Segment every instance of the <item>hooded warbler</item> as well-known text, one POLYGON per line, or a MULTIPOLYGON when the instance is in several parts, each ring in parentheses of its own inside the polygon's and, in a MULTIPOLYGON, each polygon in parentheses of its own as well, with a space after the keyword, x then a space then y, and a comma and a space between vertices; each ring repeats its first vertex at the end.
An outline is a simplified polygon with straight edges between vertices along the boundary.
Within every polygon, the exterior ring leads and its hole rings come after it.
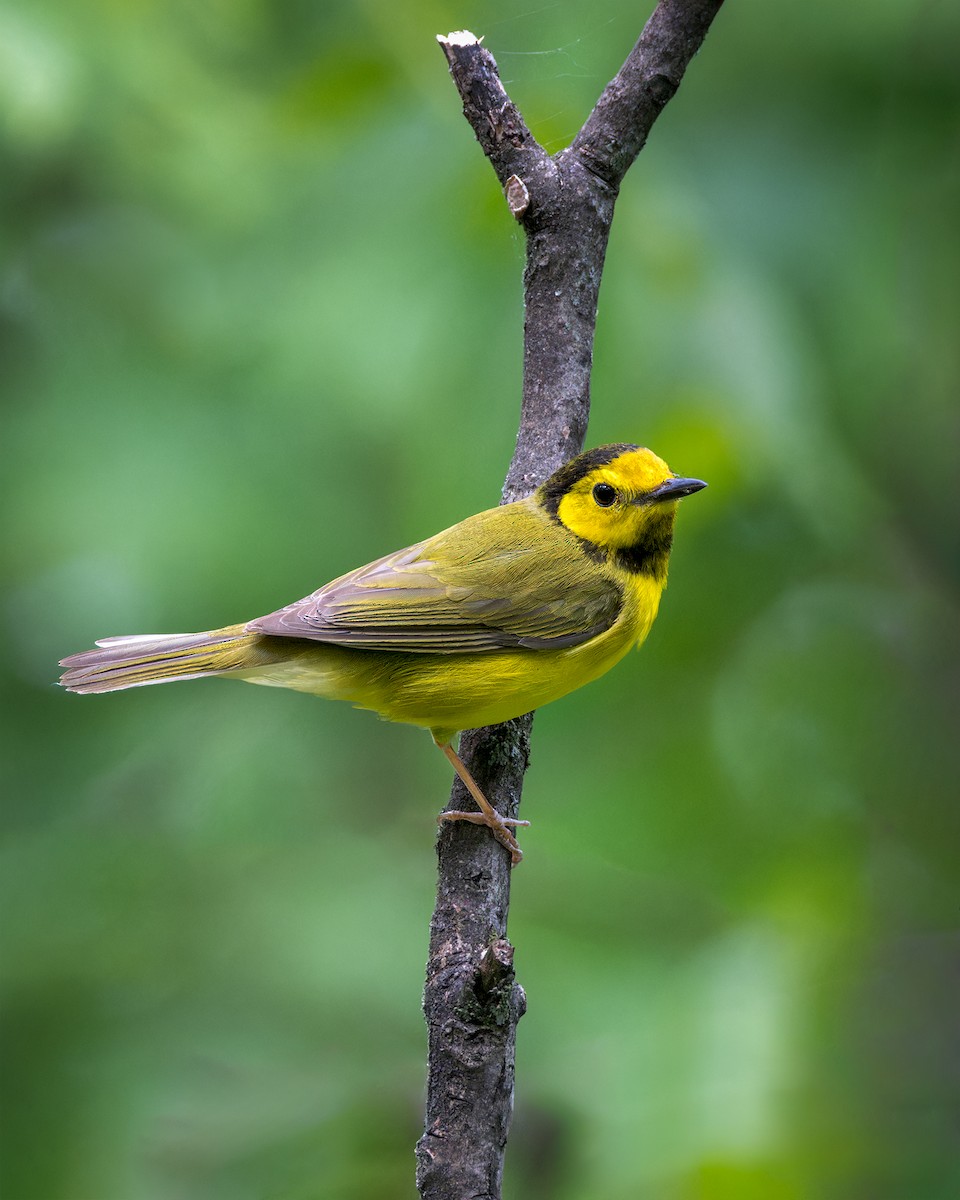
POLYGON ((527 823, 504 819, 491 807, 450 744, 456 731, 502 722, 549 703, 603 674, 649 634, 664 589, 678 500, 707 486, 701 480, 679 477, 649 449, 619 443, 584 452, 561 467, 531 497, 477 514, 426 540, 357 569, 267 616, 205 633, 114 637, 97 642, 98 649, 64 658, 61 684, 70 691, 89 694, 215 674, 345 700, 392 720, 427 727, 482 811, 441 814, 441 819, 464 819, 488 825, 517 863, 522 853, 508 826, 527 823))

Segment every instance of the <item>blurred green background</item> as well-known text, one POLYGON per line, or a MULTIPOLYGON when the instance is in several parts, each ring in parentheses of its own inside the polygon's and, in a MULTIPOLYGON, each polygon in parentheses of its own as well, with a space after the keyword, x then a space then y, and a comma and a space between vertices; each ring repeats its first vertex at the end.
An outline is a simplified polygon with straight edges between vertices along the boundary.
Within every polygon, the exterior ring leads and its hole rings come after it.
MULTIPOLYGON (((533 130, 551 151, 566 145, 633 43, 646 13, 612 0, 521 8, 504 0, 323 3, 2 0, 0 4, 0 308, 4 545, 2 952, 4 1200, 362 1200, 410 1196, 424 1074, 420 992, 434 882, 433 825, 450 773, 424 734, 307 697, 214 681, 83 699, 53 688, 57 659, 107 634, 207 628, 267 612, 342 572, 495 503, 513 445, 520 387, 522 241, 465 121, 433 35, 464 26, 484 35, 533 130)), ((531 1009, 519 1028, 517 1110, 505 1181, 511 1200, 943 1200, 959 1195, 955 1037, 960 888, 956 734, 960 185, 956 5, 916 0, 859 5, 729 3, 622 190, 602 289, 589 443, 639 440, 712 487, 684 506, 662 615, 641 655, 538 717, 525 801, 527 861, 515 875, 511 933, 531 1009)))

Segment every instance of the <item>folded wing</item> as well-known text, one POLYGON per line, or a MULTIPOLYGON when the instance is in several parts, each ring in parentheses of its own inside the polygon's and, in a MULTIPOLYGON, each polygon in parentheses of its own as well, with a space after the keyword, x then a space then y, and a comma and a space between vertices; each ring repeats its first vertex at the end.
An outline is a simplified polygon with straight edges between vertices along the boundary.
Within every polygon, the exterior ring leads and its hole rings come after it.
POLYGON ((426 541, 377 560, 330 583, 304 599, 247 624, 248 631, 276 636, 312 639, 350 647, 425 653, 466 653, 512 648, 546 649, 574 646, 595 636, 614 624, 622 606, 621 590, 580 548, 576 538, 532 505, 522 502, 476 515, 426 541))

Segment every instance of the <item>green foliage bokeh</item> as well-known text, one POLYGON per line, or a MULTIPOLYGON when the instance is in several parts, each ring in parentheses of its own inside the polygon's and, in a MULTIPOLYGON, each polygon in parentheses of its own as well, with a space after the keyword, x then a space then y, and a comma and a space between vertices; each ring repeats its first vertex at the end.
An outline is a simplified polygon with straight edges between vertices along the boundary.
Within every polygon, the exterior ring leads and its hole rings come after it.
MULTIPOLYGON (((370 1200, 411 1195, 425 1046, 418 1003, 434 881, 432 826, 450 774, 425 735, 306 697, 214 681, 82 700, 53 688, 56 659, 108 634, 209 628, 269 611, 344 571, 495 503, 515 437, 520 379, 522 241, 466 123, 433 35, 464 26, 484 35, 533 131, 551 151, 566 145, 635 40, 642 15, 613 0, 517 9, 501 0, 329 3, 1 0, 0 10, 0 351, 4 532, 2 963, 4 1200, 370 1200)), ((745 0, 727 5, 621 192, 601 297, 589 442, 639 440, 712 487, 683 506, 663 613, 641 655, 538 717, 525 801, 527 859, 515 876, 511 932, 531 1009, 519 1029, 517 1110, 505 1194, 526 1200, 945 1200, 960 1193, 951 1127, 959 1086, 948 1056, 958 924, 956 465, 960 285, 957 11, 947 4, 781 5, 745 0)))

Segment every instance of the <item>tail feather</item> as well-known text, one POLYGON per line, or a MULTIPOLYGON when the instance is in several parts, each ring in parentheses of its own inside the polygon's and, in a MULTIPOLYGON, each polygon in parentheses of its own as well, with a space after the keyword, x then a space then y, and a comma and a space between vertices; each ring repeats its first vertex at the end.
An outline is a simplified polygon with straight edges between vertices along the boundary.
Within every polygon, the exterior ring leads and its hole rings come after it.
POLYGON ((260 638, 245 631, 243 626, 235 626, 209 633, 164 635, 138 635, 106 638, 96 642, 97 649, 76 654, 62 660, 60 665, 66 669, 59 682, 67 690, 79 693, 94 693, 233 672, 248 666, 251 644, 260 638))

